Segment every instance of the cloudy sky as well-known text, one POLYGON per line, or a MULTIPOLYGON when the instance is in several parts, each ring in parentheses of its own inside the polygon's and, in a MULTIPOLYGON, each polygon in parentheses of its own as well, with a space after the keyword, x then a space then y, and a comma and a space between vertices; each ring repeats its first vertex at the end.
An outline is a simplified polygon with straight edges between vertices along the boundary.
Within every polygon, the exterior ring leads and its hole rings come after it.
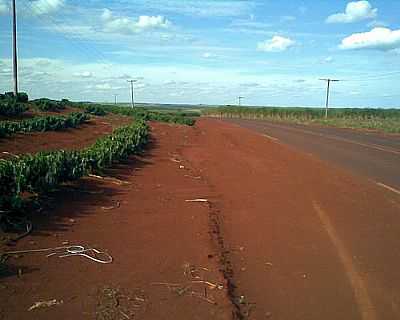
MULTIPOLYGON (((21 90, 29 92, 32 97, 69 98, 75 100, 112 101, 117 93, 120 101, 129 101, 128 79, 137 78, 137 101, 144 102, 210 104, 234 104, 238 95, 245 96, 244 103, 250 105, 319 106, 324 103, 325 83, 318 79, 329 77, 344 80, 332 86, 332 106, 400 107, 400 0, 347 1, 337 0, 322 1, 308 0, 279 1, 269 0, 17 0, 18 14, 20 73, 21 90)), ((0 0, 0 91, 11 91, 11 37, 10 0, 0 0)))

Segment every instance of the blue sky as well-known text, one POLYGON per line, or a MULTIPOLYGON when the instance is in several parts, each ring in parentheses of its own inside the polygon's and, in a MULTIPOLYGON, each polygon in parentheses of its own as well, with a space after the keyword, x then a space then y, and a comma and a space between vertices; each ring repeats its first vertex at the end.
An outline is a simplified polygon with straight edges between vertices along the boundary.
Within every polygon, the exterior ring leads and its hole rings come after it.
MULTIPOLYGON (((321 106, 324 102, 326 84, 318 79, 329 77, 344 80, 333 85, 331 106, 378 107, 400 107, 399 81, 400 77, 400 0, 351 1, 331 0, 318 1, 304 0, 281 1, 265 0, 129 0, 112 1, 96 0, 17 0, 19 37, 20 79, 21 90, 29 92, 32 97, 69 98, 75 100, 112 101, 117 93, 120 101, 129 101, 129 87, 126 79, 138 78, 136 99, 141 102, 212 104, 234 104, 238 95, 245 96, 244 103, 250 105, 321 106)), ((0 91, 11 91, 11 37, 10 0, 0 0, 0 91)))

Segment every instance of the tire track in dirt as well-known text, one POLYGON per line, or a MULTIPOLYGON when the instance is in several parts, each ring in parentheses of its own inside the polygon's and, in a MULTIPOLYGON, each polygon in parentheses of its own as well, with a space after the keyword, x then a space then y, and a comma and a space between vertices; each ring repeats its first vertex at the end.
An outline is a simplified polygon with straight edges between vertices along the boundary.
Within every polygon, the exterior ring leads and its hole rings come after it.
POLYGON ((320 207, 318 203, 314 201, 313 206, 319 217, 335 248, 341 261, 353 289, 356 300, 363 320, 377 320, 375 308, 371 301, 367 288, 363 279, 353 263, 352 258, 345 245, 339 237, 327 213, 320 207))

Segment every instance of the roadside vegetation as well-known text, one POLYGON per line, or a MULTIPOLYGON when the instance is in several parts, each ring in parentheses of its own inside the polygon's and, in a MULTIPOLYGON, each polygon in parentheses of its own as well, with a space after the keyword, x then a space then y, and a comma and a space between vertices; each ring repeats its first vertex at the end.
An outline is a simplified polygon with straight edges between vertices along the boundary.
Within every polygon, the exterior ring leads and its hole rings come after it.
POLYGON ((20 93, 16 98, 12 92, 8 92, 4 94, 0 94, 0 115, 3 116, 9 117, 18 116, 22 114, 26 111, 28 110, 27 101, 28 103, 28 95, 24 93, 20 93))
POLYGON ((326 125, 345 128, 365 129, 391 133, 400 133, 400 110, 396 109, 369 109, 347 108, 333 108, 329 109, 329 117, 325 120, 325 109, 319 108, 290 108, 268 107, 256 108, 227 106, 225 107, 209 108, 201 110, 204 116, 227 118, 234 118, 251 119, 275 121, 286 122, 292 122, 302 124, 311 124, 326 125))
MULTIPOLYGON (((73 128, 89 119, 89 115, 104 116, 108 114, 114 114, 132 117, 132 124, 114 130, 110 135, 100 138, 91 146, 81 150, 73 151, 59 150, 19 156, 9 160, 0 159, 0 218, 4 213, 9 214, 20 211, 24 208, 25 200, 36 197, 51 191, 62 183, 75 180, 92 173, 97 173, 118 161, 138 152, 147 142, 149 131, 148 121, 157 121, 187 125, 193 125, 196 120, 181 113, 161 113, 141 108, 133 108, 95 104, 71 102, 67 100, 58 101, 47 99, 40 99, 28 102, 27 96, 25 102, 21 102, 10 93, 8 96, 2 95, 1 103, 9 103, 22 104, 25 110, 29 107, 38 108, 41 112, 58 111, 68 108, 82 110, 82 112, 74 112, 66 116, 52 116, 36 117, 28 120, 14 121, 0 121, 0 138, 15 133, 22 132, 26 133, 36 131, 58 130, 69 127, 73 128)), ((8 111, 2 114, 11 114, 8 111)), ((14 116, 18 112, 12 112, 14 116)))
POLYGON ((167 112, 160 112, 140 107, 131 108, 126 106, 111 105, 76 103, 72 103, 73 107, 85 110, 91 109, 102 110, 107 113, 110 113, 127 116, 131 116, 137 119, 141 119, 145 121, 155 121, 187 125, 192 126, 195 122, 194 118, 199 115, 194 113, 174 112, 173 111, 167 112))
POLYGON ((63 116, 51 116, 37 117, 30 119, 16 122, 10 121, 0 121, 0 138, 12 135, 12 134, 21 133, 37 132, 54 131, 60 130, 68 128, 75 128, 84 123, 90 119, 89 115, 82 113, 78 113, 74 112, 65 117, 63 116))

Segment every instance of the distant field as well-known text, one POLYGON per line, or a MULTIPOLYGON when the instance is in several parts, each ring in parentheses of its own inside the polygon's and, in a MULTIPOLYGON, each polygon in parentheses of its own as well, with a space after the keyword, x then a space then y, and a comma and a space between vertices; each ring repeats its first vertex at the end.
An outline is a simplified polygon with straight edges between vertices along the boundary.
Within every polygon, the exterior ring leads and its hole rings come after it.
MULTIPOLYGON (((136 103, 134 108, 144 108, 156 112, 166 114, 179 114, 192 117, 197 117, 201 115, 202 109, 200 106, 194 105, 172 104, 163 104, 141 103, 136 103)), ((121 107, 125 107, 130 108, 132 104, 128 103, 118 103, 117 105, 121 107)), ((115 104, 110 103, 105 103, 102 105, 106 105, 111 106, 115 104)))
POLYGON ((300 108, 264 107, 260 108, 240 107, 232 107, 228 106, 226 107, 208 108, 202 109, 202 114, 206 116, 226 118, 236 118, 265 120, 287 122, 292 122, 304 124, 312 124, 327 125, 346 128, 367 129, 390 133, 400 133, 400 109, 371 109, 349 108, 333 108, 329 110, 329 117, 325 120, 325 109, 319 108, 300 108))

